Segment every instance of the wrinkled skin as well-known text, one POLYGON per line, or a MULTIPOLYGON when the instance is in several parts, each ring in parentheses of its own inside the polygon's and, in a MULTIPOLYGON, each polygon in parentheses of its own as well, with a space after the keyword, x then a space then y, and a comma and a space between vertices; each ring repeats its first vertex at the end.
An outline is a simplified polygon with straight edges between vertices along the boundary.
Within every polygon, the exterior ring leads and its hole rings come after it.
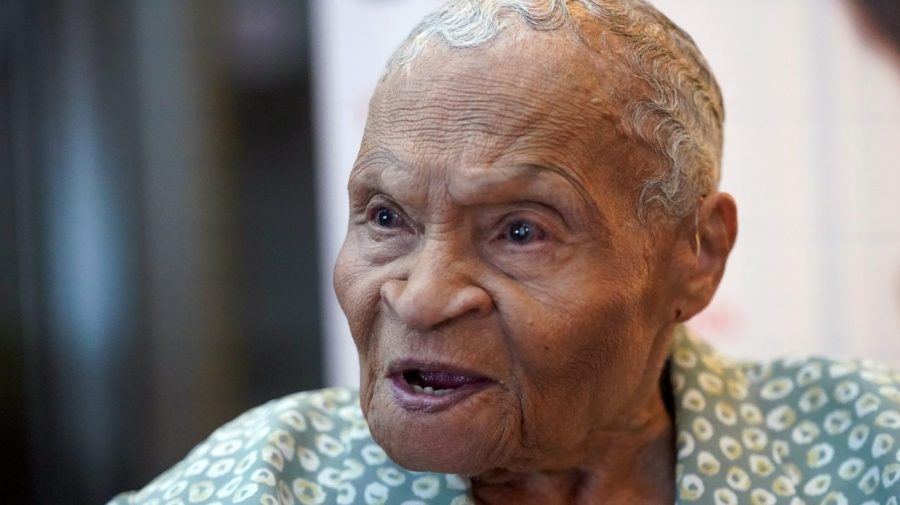
POLYGON ((623 101, 642 91, 640 86, 563 33, 541 33, 520 29, 481 49, 452 50, 435 43, 417 59, 387 77, 375 91, 360 153, 349 180, 351 214, 348 233, 333 273, 335 288, 360 354, 362 407, 374 436, 396 462, 408 468, 479 476, 473 488, 480 503, 673 503, 674 439, 672 421, 664 406, 659 383, 674 325, 699 311, 712 297, 734 238, 734 204, 726 194, 708 194, 694 215, 679 220, 652 213, 651 223, 640 223, 635 208, 641 177, 661 168, 662 162, 623 133, 619 119, 623 101), (409 359, 446 364, 489 379, 489 386, 449 408, 434 412, 406 408, 398 399, 390 375, 391 365, 409 359), (704 246, 698 256, 694 243, 698 232, 704 246))

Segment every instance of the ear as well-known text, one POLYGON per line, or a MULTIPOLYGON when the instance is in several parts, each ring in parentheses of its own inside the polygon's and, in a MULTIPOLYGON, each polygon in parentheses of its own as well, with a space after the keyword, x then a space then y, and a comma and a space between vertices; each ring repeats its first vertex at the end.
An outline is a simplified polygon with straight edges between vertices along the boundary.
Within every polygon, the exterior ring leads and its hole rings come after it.
POLYGON ((737 213, 735 201, 729 193, 716 192, 702 198, 695 213, 686 217, 680 228, 682 232, 679 241, 676 263, 682 267, 681 284, 677 289, 682 293, 677 298, 674 313, 677 322, 686 321, 699 312, 710 302, 721 280, 728 257, 736 240, 737 230, 737 213))

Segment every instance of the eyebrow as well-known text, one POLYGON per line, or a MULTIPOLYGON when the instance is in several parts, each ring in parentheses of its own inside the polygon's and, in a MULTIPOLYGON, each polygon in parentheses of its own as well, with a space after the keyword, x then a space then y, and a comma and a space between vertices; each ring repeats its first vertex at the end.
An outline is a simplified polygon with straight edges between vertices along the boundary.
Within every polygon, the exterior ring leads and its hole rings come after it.
MULTIPOLYGON (((384 183, 385 171, 398 172, 412 175, 413 171, 411 166, 403 162, 389 150, 379 146, 360 153, 349 176, 347 186, 352 206, 355 200, 369 199, 375 193, 387 191, 384 183)), ((397 195, 388 195, 395 198, 397 195)))
POLYGON ((400 168, 405 171, 409 171, 410 167, 404 163, 391 151, 381 146, 377 146, 360 153, 351 171, 350 177, 350 181, 360 174, 373 166, 394 166, 400 168))
POLYGON ((580 217, 588 217, 583 210, 587 210, 589 216, 594 218, 603 229, 608 229, 608 224, 604 213, 590 197, 580 182, 568 172, 560 167, 550 164, 522 163, 496 166, 488 170, 473 170, 464 178, 451 181, 448 193, 461 200, 469 200, 490 199, 491 195, 497 192, 496 185, 520 184, 524 192, 533 191, 536 186, 549 185, 549 194, 544 198, 539 198, 538 203, 546 202, 557 204, 561 201, 555 194, 554 187, 564 186, 578 195, 580 201, 564 206, 580 217))
POLYGON ((551 173, 564 179, 566 183, 582 197, 586 204, 591 205, 588 196, 583 190, 576 179, 558 167, 551 168, 547 166, 529 163, 493 166, 490 170, 476 169, 466 170, 469 174, 463 179, 456 179, 450 183, 450 193, 461 192, 468 192, 472 194, 489 193, 493 191, 494 186, 502 184, 522 184, 527 185, 537 182, 548 182, 556 185, 555 178, 548 178, 547 173, 551 173))

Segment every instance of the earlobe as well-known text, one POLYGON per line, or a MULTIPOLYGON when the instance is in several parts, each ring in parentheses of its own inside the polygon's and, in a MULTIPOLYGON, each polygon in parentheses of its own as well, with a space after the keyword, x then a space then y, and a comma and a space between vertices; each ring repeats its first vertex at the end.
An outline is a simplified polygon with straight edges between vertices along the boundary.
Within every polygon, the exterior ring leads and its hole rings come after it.
POLYGON ((733 197, 726 193, 716 192, 701 199, 691 220, 689 236, 685 237, 690 245, 690 253, 683 255, 685 268, 682 289, 683 297, 675 312, 676 323, 686 321, 705 307, 711 300, 721 280, 727 260, 735 241, 737 232, 737 212, 733 197))

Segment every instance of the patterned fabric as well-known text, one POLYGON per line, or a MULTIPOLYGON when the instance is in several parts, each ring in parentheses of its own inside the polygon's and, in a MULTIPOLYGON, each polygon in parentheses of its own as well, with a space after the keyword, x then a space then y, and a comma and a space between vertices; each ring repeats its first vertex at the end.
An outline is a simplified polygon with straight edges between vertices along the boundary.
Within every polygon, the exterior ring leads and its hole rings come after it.
MULTIPOLYGON (((738 363, 724 357, 680 328, 671 355, 671 380, 676 409, 678 462, 676 470, 677 504, 900 505, 900 374, 868 362, 809 359, 782 360, 766 364, 738 363)), ((213 433, 182 461, 138 492, 119 495, 110 504, 180 505, 195 504, 391 504, 473 504, 467 480, 458 476, 406 471, 391 461, 372 439, 358 404, 358 393, 344 388, 294 394, 252 410, 213 433)))
POLYGON ((900 374, 869 362, 810 359, 786 359, 764 364, 736 363, 724 357, 686 333, 680 333, 671 358, 671 379, 676 405, 678 463, 676 467, 678 503, 729 505, 745 504, 832 505, 898 505, 900 485, 900 374))
POLYGON ((218 430, 188 454, 186 458, 136 494, 122 494, 109 504, 175 505, 202 504, 321 505, 380 504, 422 505, 429 504, 473 505, 468 490, 468 481, 454 475, 409 472, 393 463, 373 440, 361 412, 357 391, 336 388, 295 394, 253 409, 218 430))

